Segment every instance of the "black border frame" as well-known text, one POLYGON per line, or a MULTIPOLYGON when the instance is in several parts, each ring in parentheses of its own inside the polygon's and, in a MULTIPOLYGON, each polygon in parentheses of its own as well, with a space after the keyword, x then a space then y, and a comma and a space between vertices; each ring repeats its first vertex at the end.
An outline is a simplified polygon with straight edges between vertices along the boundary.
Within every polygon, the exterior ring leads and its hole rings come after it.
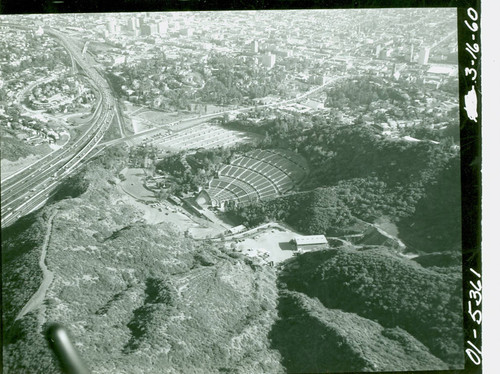
MULTIPOLYGON (((457 9, 460 127, 462 207, 462 239, 464 350, 468 347, 466 342, 471 341, 482 351, 482 333, 480 324, 475 323, 468 312, 469 292, 472 288, 470 282, 477 284, 478 278, 470 269, 474 269, 478 274, 482 273, 481 246, 481 214, 482 176, 481 172, 482 160, 482 120, 481 51, 477 55, 476 65, 471 67, 471 56, 466 50, 466 43, 471 43, 471 31, 464 21, 472 22, 466 11, 471 7, 477 11, 479 18, 476 23, 481 26, 481 0, 313 0, 98 0, 0 0, 0 14, 24 14, 130 12, 169 11, 211 11, 291 9, 390 8, 448 7, 457 9), (471 88, 473 83, 478 96, 478 118, 476 122, 469 119, 464 109, 465 103, 464 96, 471 88), (477 69, 477 79, 473 81, 465 72, 466 67, 477 69), (477 334, 474 338, 474 329, 477 334)), ((427 371, 418 371, 422 374, 443 374, 447 373, 468 374, 482 373, 482 364, 476 365, 465 355, 465 370, 427 371)), ((475 32, 476 41, 481 48, 481 29, 475 32)), ((406 373, 412 372, 382 372, 387 374, 406 373)), ((475 307, 473 303, 474 310, 482 310, 482 305, 475 307)))

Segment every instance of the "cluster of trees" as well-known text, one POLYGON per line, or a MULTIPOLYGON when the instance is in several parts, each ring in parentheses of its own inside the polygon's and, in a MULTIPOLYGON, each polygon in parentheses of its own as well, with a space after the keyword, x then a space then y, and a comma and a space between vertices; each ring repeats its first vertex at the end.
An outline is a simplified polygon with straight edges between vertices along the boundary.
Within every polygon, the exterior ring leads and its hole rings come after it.
MULTIPOLYGON (((133 311, 133 317, 127 326, 130 330, 132 335, 130 339, 124 347, 124 351, 129 353, 142 347, 147 346, 151 346, 152 340, 151 338, 155 335, 156 323, 162 324, 163 320, 168 319, 171 312, 172 306, 175 302, 171 299, 175 296, 175 290, 172 290, 172 286, 167 279, 161 278, 148 278, 145 280, 144 301, 143 305, 133 311), (151 323, 153 320, 155 323, 151 323)), ((159 346, 154 348, 160 348, 159 346)))
POLYGON ((20 61, 19 64, 2 64, 2 70, 4 74, 10 74, 40 67, 52 70, 59 65, 71 66, 71 59, 65 49, 47 36, 37 37, 26 33, 24 36, 24 45, 22 46, 5 41, 0 41, 0 57, 4 60, 10 60, 11 56, 25 56, 27 51, 29 53, 28 58, 20 61))
POLYGON ((89 180, 85 178, 85 172, 81 172, 77 174, 69 177, 65 179, 58 185, 56 189, 52 194, 48 202, 53 202, 65 199, 78 197, 86 191, 90 184, 89 180))
MULTIPOLYGON (((111 204, 119 195, 112 191, 107 179, 112 178, 112 172, 95 166, 88 175, 96 178, 92 189, 77 199, 69 199, 56 202, 61 212, 55 217, 47 255, 47 262, 60 281, 52 283, 45 310, 46 319, 58 321, 66 326, 82 357, 92 371, 118 372, 123 371, 154 371, 159 367, 169 367, 178 372, 242 372, 281 372, 279 355, 268 347, 266 336, 275 318, 275 274, 270 268, 252 266, 243 259, 232 258, 218 245, 192 240, 166 226, 133 223, 143 214, 127 204, 111 204), (251 290, 242 294, 241 289, 251 290)), ((8 341, 4 341, 4 363, 6 371, 23 372, 37 372, 35 366, 47 373, 58 372, 43 336, 39 331, 35 315, 31 313, 14 326, 9 322, 8 341)), ((17 274, 2 285, 9 288, 8 318, 10 322, 25 302, 24 295, 38 279, 19 265, 24 261, 38 271, 39 254, 35 246, 23 246, 22 238, 34 232, 34 245, 42 244, 45 233, 44 226, 35 232, 35 227, 28 226, 11 233, 12 249, 19 249, 32 257, 20 256, 14 251, 19 261, 4 263, 3 273, 17 274)), ((2 248, 8 238, 2 234, 2 248)))
POLYGON ((357 79, 343 81, 333 88, 327 91, 327 99, 324 106, 335 108, 345 108, 346 106, 352 108, 358 108, 363 106, 367 107, 373 102, 379 100, 389 100, 392 104, 396 103, 402 107, 410 101, 410 96, 400 89, 388 86, 384 79, 373 77, 361 77, 357 79))
POLYGON ((364 177, 375 175, 391 186, 413 183, 423 183, 431 176, 427 173, 434 173, 451 157, 458 153, 452 146, 452 142, 443 142, 437 145, 429 142, 413 142, 389 139, 377 135, 373 128, 365 125, 357 126, 348 126, 337 126, 339 127, 315 126, 309 131, 307 140, 299 146, 299 152, 309 156, 313 172, 313 178, 320 184, 332 184, 346 179, 364 177))
POLYGON ((16 313, 20 311, 22 307, 36 290, 41 282, 42 276, 38 263, 41 250, 41 243, 38 239, 45 234, 46 228, 46 224, 41 218, 37 218, 33 213, 23 217, 10 226, 2 229, 2 274, 3 316, 5 325, 9 326, 13 323, 16 313), (29 276, 28 281, 23 283, 23 276, 29 276), (21 288, 18 287, 22 284, 21 288))
POLYGON ((38 333, 39 329, 39 320, 36 313, 29 313, 20 320, 14 322, 8 325, 4 322, 4 326, 2 344, 3 348, 2 365, 2 369, 10 372, 31 373, 41 372, 49 374, 56 374, 63 371, 53 352, 49 347, 45 335, 38 333))
MULTIPOLYGON (((58 66, 62 65, 67 66, 71 66, 71 61, 69 56, 64 49, 60 48, 55 48, 49 52, 44 53, 31 56, 27 59, 21 61, 19 65, 14 65, 4 64, 2 67, 2 71, 6 74, 10 74, 14 73, 21 72, 29 68, 46 68, 49 70, 54 70, 58 66)), ((7 48, 1 50, 9 55, 7 51, 13 47, 7 48)), ((25 51, 21 52, 17 51, 20 56, 25 54, 25 51)), ((26 49, 31 51, 31 47, 26 49)))
POLYGON ((328 189, 317 189, 310 192, 296 194, 278 198, 273 200, 255 203, 243 206, 228 205, 228 211, 240 219, 243 224, 250 227, 258 225, 267 221, 283 221, 293 226, 302 233, 309 234, 335 234, 352 224, 355 220, 346 204, 328 189))
POLYGON ((282 220, 293 225, 305 233, 340 233, 348 230, 355 217, 371 222, 382 216, 389 216, 394 223, 404 219, 405 233, 412 237, 411 246, 423 251, 449 250, 456 247, 456 242, 460 240, 459 227, 453 228, 460 216, 459 154, 451 138, 447 138, 439 144, 428 142, 412 142, 382 137, 369 125, 335 125, 324 119, 310 117, 305 129, 298 119, 284 117, 265 121, 257 131, 267 133, 261 146, 282 147, 294 150, 302 155, 308 160, 311 172, 301 188, 310 192, 281 197, 273 201, 236 207, 232 210, 246 224, 252 226, 270 220, 282 220), (432 226, 437 235, 441 230, 439 245, 431 240, 421 240, 408 228, 419 221, 419 226, 432 226), (413 217, 418 210, 418 215, 413 217))
POLYGON ((167 193, 177 194, 197 191, 199 187, 206 186, 212 178, 216 177, 218 171, 223 165, 228 164, 239 154, 251 149, 251 146, 247 144, 242 144, 232 148, 219 148, 204 150, 200 150, 193 154, 180 153, 168 155, 155 164, 155 169, 172 177, 169 181, 166 191, 167 193))
POLYGON ((184 110, 189 109, 190 103, 193 99, 191 87, 188 85, 183 86, 182 82, 183 78, 168 65, 160 67, 148 60, 126 68, 120 68, 120 75, 113 71, 109 71, 106 75, 112 87, 116 93, 134 103, 142 105, 148 105, 157 109, 170 110, 184 110), (126 91, 130 89, 134 91, 130 96, 126 91))
POLYGON ((115 145, 117 146, 108 147, 96 157, 93 161, 94 166, 98 166, 108 170, 110 170, 116 174, 126 166, 129 154, 129 150, 125 146, 119 145, 115 145))
POLYGON ((199 93, 201 100, 208 102, 213 102, 215 94, 216 103, 221 104, 240 103, 242 98, 245 97, 252 99, 266 96, 270 94, 285 94, 285 89, 282 84, 286 74, 283 68, 277 67, 271 71, 254 64, 250 59, 246 61, 230 56, 219 54, 214 54, 207 60, 207 68, 203 72, 210 71, 210 75, 204 74, 204 78, 208 81, 199 93))
POLYGON ((68 75, 64 75, 57 80, 41 84, 35 87, 28 97, 26 97, 24 102, 27 106, 35 109, 39 109, 36 102, 47 103, 48 98, 57 94, 60 94, 68 96, 72 96, 75 98, 71 102, 62 104, 57 107, 52 106, 47 109, 48 113, 53 114, 57 111, 71 111, 83 105, 89 104, 95 100, 94 93, 80 81, 76 78, 72 78, 68 75), (85 89, 81 92, 82 87, 85 89))
POLYGON ((37 131, 39 135, 47 139, 52 136, 47 134, 49 127, 38 119, 29 117, 22 115, 19 106, 13 105, 5 109, 5 115, 0 121, 0 141, 2 152, 1 158, 6 160, 15 161, 22 157, 25 157, 31 154, 40 154, 49 153, 51 149, 46 142, 35 146, 33 146, 26 142, 16 137, 21 134, 28 136, 32 136, 30 129, 37 131), (10 127, 5 126, 10 121, 10 127))
POLYGON ((16 221, 13 225, 2 229, 1 235, 2 245, 2 311, 3 333, 2 339, 3 353, 3 369, 8 368, 14 372, 33 372, 42 371, 48 373, 56 372, 56 364, 43 335, 39 333, 38 319, 36 311, 25 315, 21 320, 14 321, 17 315, 39 287, 42 280, 42 274, 38 263, 44 236, 48 227, 41 215, 36 213, 32 213, 16 221))
POLYGON ((250 60, 245 61, 239 57, 218 53, 214 53, 204 62, 191 63, 189 73, 180 67, 190 63, 186 60, 167 60, 163 54, 159 54, 150 59, 142 61, 132 66, 121 66, 110 70, 108 76, 116 91, 123 96, 127 96, 131 101, 143 104, 147 102, 154 107, 167 110, 189 109, 191 102, 222 105, 249 103, 251 99, 272 94, 286 95, 286 88, 283 84, 286 74, 284 68, 277 66, 273 69, 269 70, 255 64, 250 60), (126 89, 131 89, 135 92, 130 96, 126 93, 126 89))
MULTIPOLYGON (((7 121, 11 122, 11 130, 22 130, 21 126, 28 127, 34 130, 39 131, 43 130, 47 131, 47 126, 42 122, 39 119, 26 116, 21 114, 21 110, 19 106, 13 105, 6 109, 5 113, 7 121)), ((6 129, 3 126, 2 129, 6 129)))
POLYGON ((386 372, 397 372, 448 369, 447 365, 429 352, 428 348, 399 326, 386 328, 377 322, 359 315, 325 307, 319 300, 299 292, 289 291, 281 287, 278 308, 280 319, 274 324, 270 334, 272 347, 278 349, 283 359, 282 361, 288 372, 298 373, 311 372, 386 372))
MULTIPOLYGON (((332 108, 332 111, 342 111, 358 117, 356 123, 363 123, 362 117, 368 118, 376 123, 383 123, 389 120, 417 120, 422 122, 422 125, 414 128, 428 127, 435 123, 440 123, 444 122, 455 123, 459 122, 457 107, 446 110, 439 108, 436 102, 443 102, 450 99, 456 98, 458 94, 456 81, 453 86, 447 85, 445 90, 437 91, 430 91, 427 87, 414 83, 409 83, 404 80, 398 81, 370 76, 366 76, 348 80, 344 80, 340 82, 327 92, 327 98, 324 106, 332 108)), ((407 129, 398 127, 399 131, 407 129)))
POLYGON ((204 173, 201 169, 193 173, 192 169, 185 166, 189 166, 182 160, 185 160, 185 154, 173 154, 175 155, 170 155, 164 158, 156 164, 156 170, 167 174, 174 178, 168 181, 168 185, 162 190, 159 196, 161 198, 166 197, 170 194, 176 195, 189 192, 190 191, 195 191, 198 185, 203 185, 207 183, 209 176, 204 173))
POLYGON ((408 246, 416 248, 424 252, 450 252, 461 253, 461 233, 462 225, 460 165, 460 158, 458 153, 445 164, 438 175, 431 182, 424 185, 420 190, 424 197, 418 200, 414 206, 415 214, 403 216, 398 224, 400 237, 408 246))
POLYGON ((131 147, 129 151, 129 164, 135 167, 143 166, 145 159, 156 160, 160 152, 160 150, 155 146, 151 144, 146 144, 138 146, 131 147))
MULTIPOLYGON (((0 127, 0 146, 2 151, 1 154, 1 158, 7 160, 11 161, 15 161, 21 158, 26 157, 30 155, 35 153, 33 147, 28 146, 25 142, 20 140, 15 137, 16 133, 12 130, 0 127)), ((48 152, 50 149, 47 145, 42 145, 42 147, 46 147, 48 152)))
POLYGON ((462 288, 461 272, 446 274, 422 268, 413 261, 398 257, 383 247, 361 251, 345 249, 309 253, 298 257, 287 263, 279 279, 285 289, 301 292, 312 298, 318 298, 324 306, 330 309, 339 309, 375 321, 387 328, 402 328, 428 347, 431 353, 445 362, 452 368, 461 368, 464 362, 463 345, 462 288))

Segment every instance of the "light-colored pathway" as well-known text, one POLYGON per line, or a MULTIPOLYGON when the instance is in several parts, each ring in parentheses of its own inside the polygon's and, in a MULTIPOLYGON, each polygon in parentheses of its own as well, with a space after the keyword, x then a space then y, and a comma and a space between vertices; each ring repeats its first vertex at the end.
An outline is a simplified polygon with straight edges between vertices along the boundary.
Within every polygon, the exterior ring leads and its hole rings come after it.
POLYGON ((52 225, 56 212, 54 212, 49 218, 48 225, 42 248, 41 256, 39 261, 39 265, 42 271, 43 275, 42 282, 39 288, 22 309, 17 316, 15 320, 21 319, 25 315, 30 312, 38 308, 42 305, 44 299, 47 291, 49 287, 52 282, 54 276, 52 271, 48 270, 46 263, 46 258, 47 248, 49 244, 52 231, 52 225))

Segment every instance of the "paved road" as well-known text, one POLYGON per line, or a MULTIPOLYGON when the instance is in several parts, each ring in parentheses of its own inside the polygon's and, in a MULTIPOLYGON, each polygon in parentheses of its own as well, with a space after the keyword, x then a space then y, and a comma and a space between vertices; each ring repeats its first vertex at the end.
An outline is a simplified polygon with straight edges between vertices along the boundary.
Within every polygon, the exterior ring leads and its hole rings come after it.
POLYGON ((33 90, 33 88, 41 84, 46 83, 47 83, 56 79, 58 77, 54 76, 53 76, 51 77, 42 78, 36 81, 31 83, 27 86, 20 90, 16 95, 15 104, 20 104, 22 100, 26 95, 29 92, 33 90))
POLYGON ((449 39, 453 36, 456 36, 457 34, 457 32, 455 31, 453 31, 444 36, 439 40, 434 43, 430 48, 431 51, 436 47, 445 41, 449 39))
POLYGON ((109 141, 101 144, 101 146, 110 146, 129 141, 135 138, 153 134, 160 131, 165 128, 169 128, 175 132, 175 128, 181 125, 183 126, 182 130, 205 123, 208 120, 222 116, 225 114, 237 114, 247 112, 254 109, 269 108, 274 108, 301 101, 302 100, 325 89, 334 83, 340 80, 349 78, 351 75, 345 75, 334 78, 315 88, 305 93, 294 98, 270 104, 264 104, 236 109, 230 109, 215 113, 203 115, 167 123, 163 125, 159 125, 154 128, 142 131, 122 138, 109 141))
POLYGON ((99 152, 108 146, 115 145, 132 139, 159 131, 165 127, 180 126, 184 128, 195 126, 227 113, 239 114, 258 108, 273 108, 299 101, 324 89, 338 80, 348 78, 348 76, 337 77, 297 97, 272 104, 267 104, 237 109, 232 109, 221 112, 199 116, 171 123, 151 129, 129 136, 124 136, 120 114, 108 83, 82 55, 78 47, 65 35, 55 30, 47 29, 46 33, 60 42, 68 52, 72 58, 95 87, 98 94, 97 105, 91 119, 91 125, 87 131, 69 147, 44 157, 14 176, 2 181, 1 199, 2 197, 1 222, 3 227, 10 225, 20 217, 42 206, 61 180, 78 170, 95 152, 99 152), (103 143, 100 142, 116 114, 122 138, 103 143))
POLYGON ((49 287, 53 280, 53 272, 48 269, 46 263, 46 256, 47 250, 52 232, 53 220, 56 214, 56 211, 49 217, 47 229, 42 248, 41 257, 40 255, 39 265, 42 271, 43 278, 39 288, 22 309, 17 316, 15 320, 18 320, 28 313, 40 307, 44 301, 46 293, 49 287))
MULTIPOLYGON (((101 152, 104 148, 122 143, 130 140, 134 138, 150 134, 158 131, 162 128, 168 126, 178 125, 182 124, 183 129, 199 125, 205 122, 209 119, 219 117, 225 113, 231 113, 236 114, 252 110, 256 108, 277 107, 299 101, 326 88, 335 82, 342 79, 348 78, 350 76, 341 76, 333 79, 297 97, 276 103, 229 110, 221 112, 199 116, 167 124, 154 129, 146 130, 139 133, 99 144, 97 152, 101 152)), ((50 194, 47 192, 54 189, 60 179, 71 174, 72 171, 76 171, 81 164, 81 161, 76 161, 71 167, 67 167, 59 174, 55 174, 48 181, 45 179, 45 185, 40 191, 36 190, 31 191, 37 194, 29 200, 24 197, 27 201, 23 201, 21 196, 16 200, 27 213, 42 206, 44 201, 46 201, 50 194)), ((8 225, 20 217, 22 213, 16 212, 7 212, 8 225)), ((89 150, 85 155, 91 154, 98 142, 98 140, 89 150)), ((80 159, 83 161, 83 157, 80 159)), ((70 165, 68 162, 66 165, 70 165)))
POLYGON ((57 185, 57 181, 70 174, 87 158, 98 144, 109 127, 115 114, 115 102, 111 94, 111 90, 106 81, 92 66, 88 64, 72 41, 63 34, 55 30, 47 29, 46 33, 56 39, 68 52, 84 74, 89 78, 97 93, 97 98, 95 110, 91 117, 89 129, 68 147, 53 153, 39 160, 29 167, 2 181, 2 188, 1 192, 2 202, 1 212, 2 216, 1 222, 3 227, 12 224, 17 218, 30 212, 32 208, 40 206, 40 202, 46 200, 50 193, 57 185))

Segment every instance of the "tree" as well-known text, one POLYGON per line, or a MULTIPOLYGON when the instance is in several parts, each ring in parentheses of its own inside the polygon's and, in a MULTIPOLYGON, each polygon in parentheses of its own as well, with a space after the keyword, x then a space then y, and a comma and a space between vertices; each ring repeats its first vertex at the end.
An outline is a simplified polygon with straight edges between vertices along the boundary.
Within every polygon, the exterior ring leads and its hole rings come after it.
POLYGON ((160 190, 156 192, 156 196, 158 200, 162 200, 163 201, 167 200, 170 195, 169 194, 167 189, 163 188, 160 189, 160 190))

